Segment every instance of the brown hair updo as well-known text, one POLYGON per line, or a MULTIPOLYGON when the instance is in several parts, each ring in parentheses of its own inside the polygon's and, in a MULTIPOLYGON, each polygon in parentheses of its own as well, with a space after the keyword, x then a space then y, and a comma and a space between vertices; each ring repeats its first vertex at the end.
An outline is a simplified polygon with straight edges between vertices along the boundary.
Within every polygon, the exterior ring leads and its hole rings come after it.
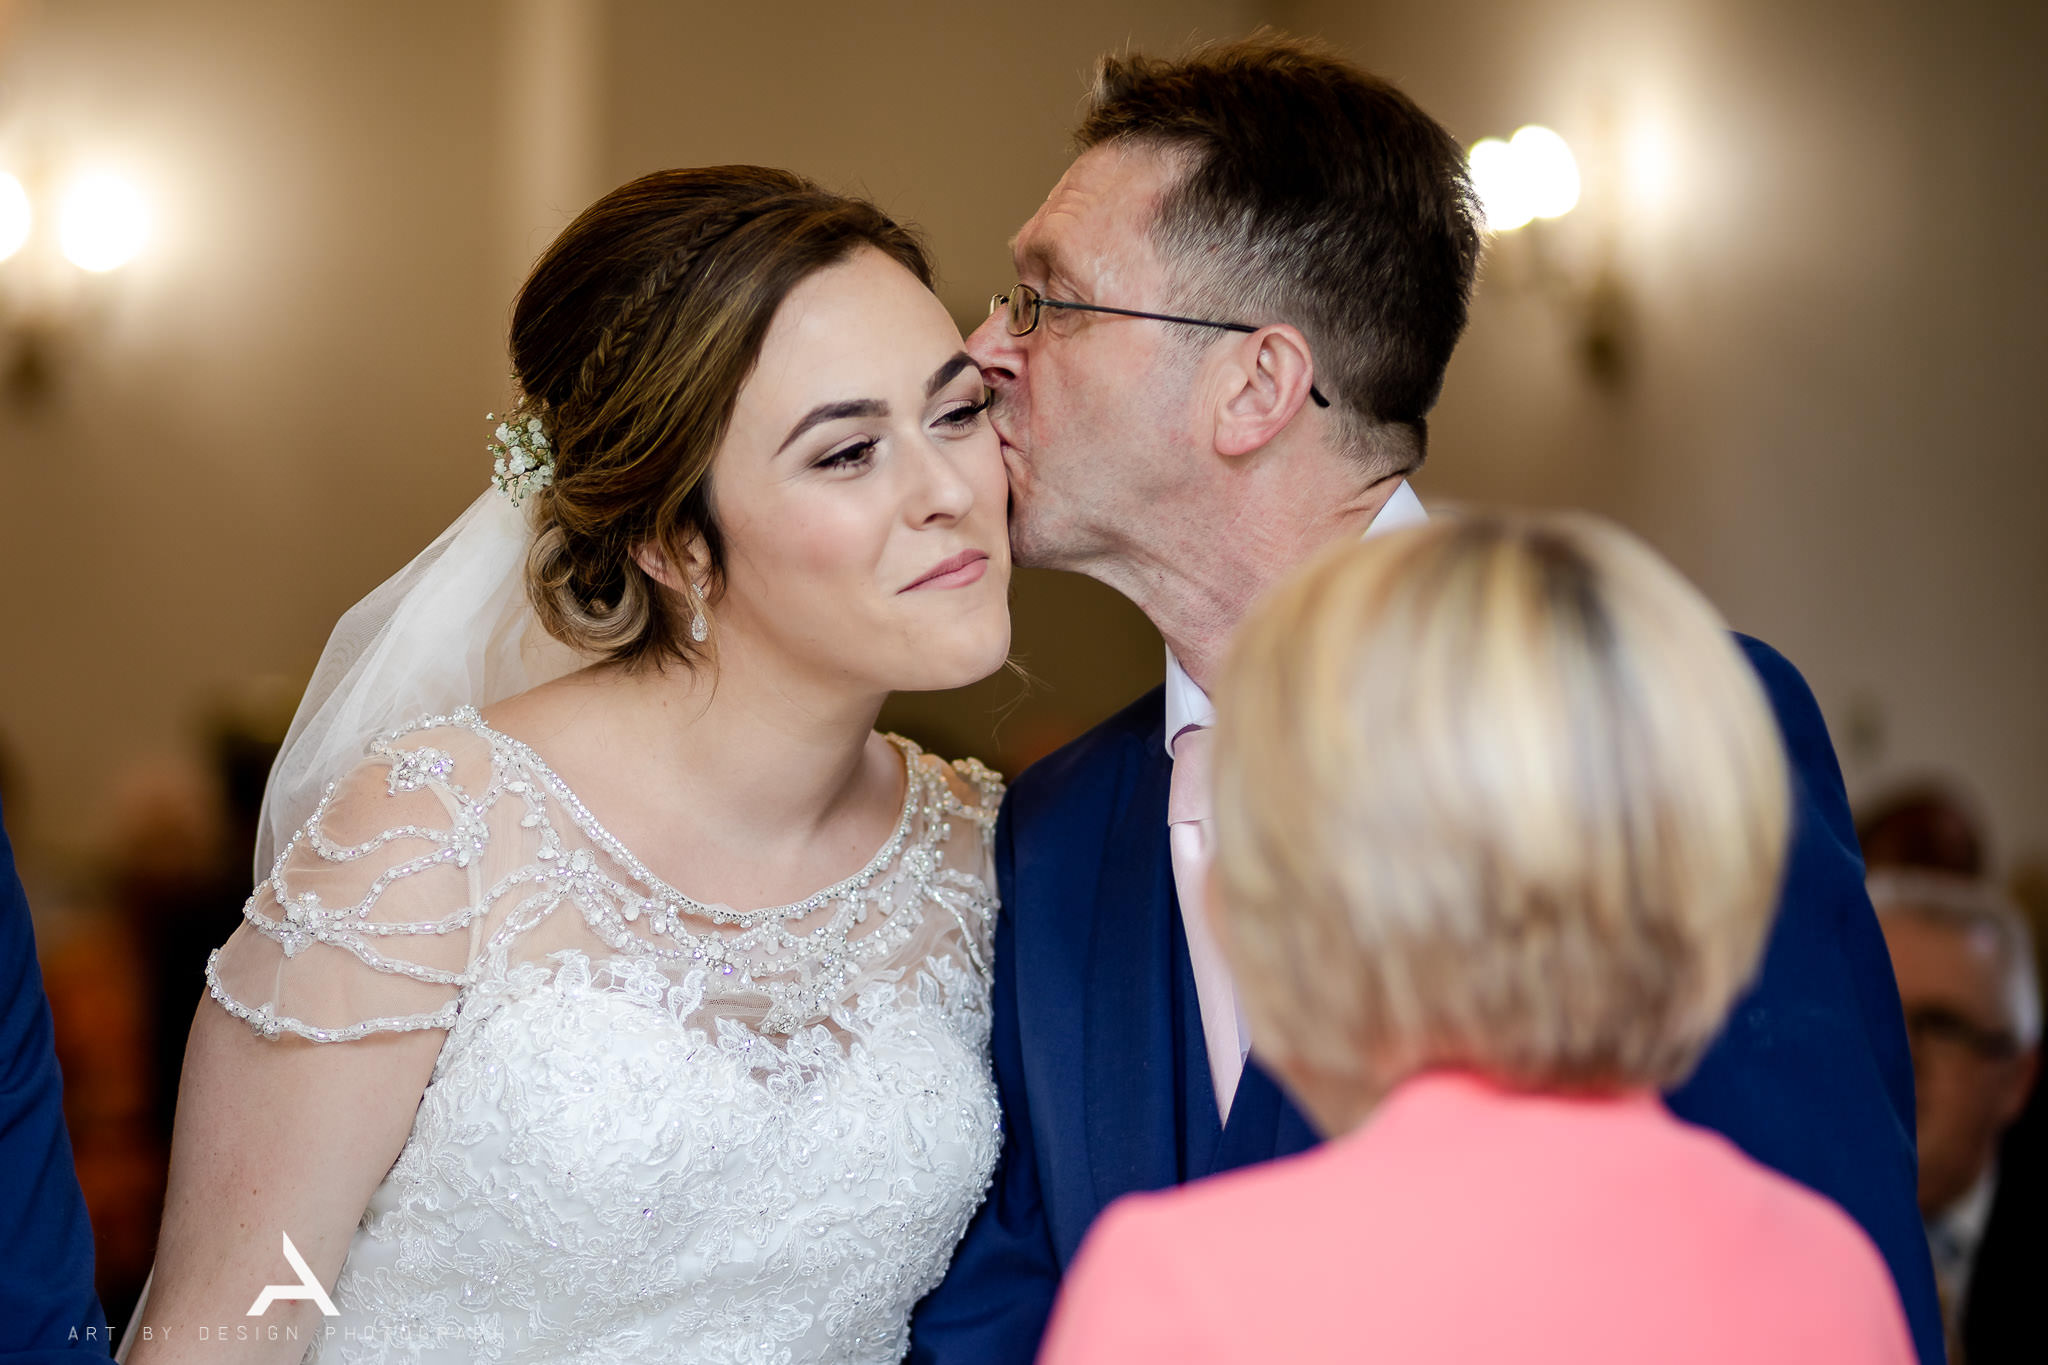
POLYGON ((695 663, 707 653, 686 634, 696 607, 646 575, 633 556, 650 543, 680 569, 697 541, 705 554, 697 589, 714 598, 724 572, 724 548, 714 512, 708 471, 782 299, 804 279, 868 246, 884 252, 929 287, 932 270, 917 238, 865 200, 833 194, 788 171, 751 165, 656 172, 620 187, 584 211, 543 254, 515 303, 509 349, 526 405, 542 417, 555 454, 554 480, 530 502, 537 536, 528 560, 527 590, 546 630, 564 643, 612 663, 695 663))

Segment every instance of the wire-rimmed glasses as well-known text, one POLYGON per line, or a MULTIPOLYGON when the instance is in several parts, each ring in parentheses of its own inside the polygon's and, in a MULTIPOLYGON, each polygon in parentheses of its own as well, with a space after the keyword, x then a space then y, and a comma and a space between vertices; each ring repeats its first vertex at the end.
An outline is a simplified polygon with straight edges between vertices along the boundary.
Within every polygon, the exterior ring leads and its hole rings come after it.
MULTIPOLYGON (((1009 291, 992 295, 990 303, 990 315, 1006 310, 1005 326, 1012 337, 1028 336, 1039 326, 1041 309, 1049 308, 1105 314, 1250 333, 1260 329, 1251 325, 1049 299, 1030 286, 1019 282, 1009 291)), ((1319 407, 1330 407, 1329 400, 1311 385, 1310 396, 1319 407)))

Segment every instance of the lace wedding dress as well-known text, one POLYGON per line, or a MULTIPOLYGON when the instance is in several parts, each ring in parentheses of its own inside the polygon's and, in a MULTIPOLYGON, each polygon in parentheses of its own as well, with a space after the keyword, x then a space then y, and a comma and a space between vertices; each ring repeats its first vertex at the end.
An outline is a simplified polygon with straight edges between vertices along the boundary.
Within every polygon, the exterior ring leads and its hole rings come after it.
POLYGON ((376 742, 369 761, 330 791, 245 909, 246 922, 207 966, 212 997, 267 1036, 295 1035, 337 1045, 389 1030, 448 1031, 407 1144, 368 1205, 307 1360, 459 1362, 885 1362, 905 1354, 911 1306, 937 1282, 986 1188, 998 1149, 998 1109, 987 1061, 990 941, 996 905, 988 859, 1000 781, 974 761, 948 765, 899 738, 908 787, 895 833, 861 872, 794 905, 746 912, 697 902, 653 876, 533 751, 464 709, 376 742))

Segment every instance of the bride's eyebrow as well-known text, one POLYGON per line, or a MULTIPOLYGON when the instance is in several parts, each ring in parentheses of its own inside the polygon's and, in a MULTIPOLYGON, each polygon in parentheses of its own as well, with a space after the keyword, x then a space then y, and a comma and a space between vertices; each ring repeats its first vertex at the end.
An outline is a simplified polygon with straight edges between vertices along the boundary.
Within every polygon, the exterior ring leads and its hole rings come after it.
POLYGON ((823 423, 850 417, 881 418, 888 416, 889 408, 885 402, 875 399, 858 399, 822 404, 815 407, 795 424, 775 453, 779 455, 806 432, 823 423))
MULTIPOLYGON (((855 399, 822 404, 815 407, 796 423, 775 453, 779 455, 809 430, 823 423, 852 417, 881 418, 889 415, 888 405, 879 399, 855 399)), ((926 381, 925 394, 929 400, 965 369, 973 367, 976 362, 964 351, 960 351, 943 363, 926 381)))
POLYGON ((934 397, 956 376, 965 369, 973 367, 975 363, 970 355, 963 350, 951 357, 936 370, 926 382, 925 395, 927 399, 934 397))

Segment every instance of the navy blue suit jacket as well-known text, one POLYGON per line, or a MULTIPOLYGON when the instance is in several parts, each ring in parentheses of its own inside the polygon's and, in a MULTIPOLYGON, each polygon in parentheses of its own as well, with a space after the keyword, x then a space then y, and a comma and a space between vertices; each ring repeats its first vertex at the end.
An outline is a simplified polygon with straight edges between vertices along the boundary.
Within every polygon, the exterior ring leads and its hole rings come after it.
MULTIPOLYGON (((916 1310, 911 1360, 936 1365, 1024 1365, 1034 1356, 1062 1274, 1097 1214, 1113 1199, 1305 1149, 1317 1137, 1257 1062, 1249 1063, 1226 1125, 1219 1131, 1171 873, 1165 810, 1171 766, 1163 742, 1163 690, 1157 690, 1022 775, 1011 788, 996 833, 1002 912, 995 939, 993 1058, 1006 1132, 995 1184, 957 1252, 947 1279, 916 1310)), ((1818 707, 1796 669, 1764 644, 1740 638, 1775 707, 1795 777, 1796 830, 1777 918, 1760 976, 1693 1077, 1668 1099, 1676 1114, 1724 1133, 1754 1157, 1835 1200, 1865 1228, 1890 1264, 1923 1362, 1943 1360, 1939 1311, 1917 1203, 1912 1069, 1887 951, 1864 890, 1864 873, 1839 770, 1818 707)))
POLYGON ((40 975, 28 905, 16 873, 11 846, 0 823, 0 1365, 50 1365, 108 1353, 107 1325, 95 1292, 92 1238, 62 1110, 62 1082, 55 1053, 51 1016, 40 975))

